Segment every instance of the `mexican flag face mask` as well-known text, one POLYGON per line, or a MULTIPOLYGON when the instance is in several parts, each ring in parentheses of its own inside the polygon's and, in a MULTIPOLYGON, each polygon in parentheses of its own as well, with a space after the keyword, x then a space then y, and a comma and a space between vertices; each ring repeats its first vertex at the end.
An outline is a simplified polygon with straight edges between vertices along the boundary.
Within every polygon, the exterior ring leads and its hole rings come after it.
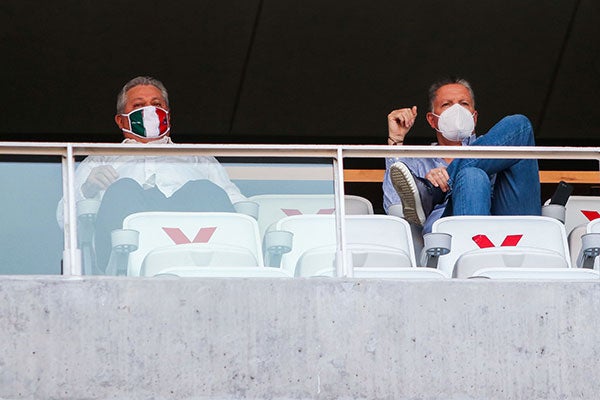
POLYGON ((127 117, 131 130, 123 129, 123 131, 145 138, 158 138, 167 134, 170 129, 168 118, 168 111, 158 107, 152 106, 144 106, 146 107, 139 108, 127 114, 121 114, 122 116, 127 117))

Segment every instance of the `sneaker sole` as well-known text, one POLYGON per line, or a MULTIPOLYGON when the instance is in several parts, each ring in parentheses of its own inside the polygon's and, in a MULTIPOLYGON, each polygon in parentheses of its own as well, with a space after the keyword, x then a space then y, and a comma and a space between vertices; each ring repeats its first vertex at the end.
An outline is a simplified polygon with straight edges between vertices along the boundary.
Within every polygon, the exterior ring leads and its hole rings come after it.
POLYGON ((392 183, 402 202, 404 217, 407 221, 421 227, 427 218, 422 207, 419 192, 411 172, 403 163, 393 164, 390 168, 390 175, 392 183))

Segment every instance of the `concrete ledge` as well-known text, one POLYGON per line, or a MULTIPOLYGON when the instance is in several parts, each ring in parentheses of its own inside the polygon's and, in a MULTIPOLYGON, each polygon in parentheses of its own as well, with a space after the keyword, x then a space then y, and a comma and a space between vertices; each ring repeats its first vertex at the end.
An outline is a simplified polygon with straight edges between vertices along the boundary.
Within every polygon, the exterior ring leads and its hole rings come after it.
POLYGON ((0 399, 415 399, 597 399, 600 388, 597 376, 600 360, 600 282, 410 281, 303 279, 168 279, 29 277, 0 277, 0 399))

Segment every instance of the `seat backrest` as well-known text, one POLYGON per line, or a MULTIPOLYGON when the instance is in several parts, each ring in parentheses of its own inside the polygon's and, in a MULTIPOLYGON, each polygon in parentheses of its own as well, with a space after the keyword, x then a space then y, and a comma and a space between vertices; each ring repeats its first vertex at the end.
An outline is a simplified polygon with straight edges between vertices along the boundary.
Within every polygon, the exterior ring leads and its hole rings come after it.
POLYGON ((570 267, 571 263, 564 226, 561 222, 553 218, 538 216, 453 216, 440 219, 433 224, 432 232, 448 233, 452 236, 450 253, 439 258, 438 268, 452 276, 459 277, 469 276, 474 270, 486 267, 570 267), (458 273, 455 269, 461 268, 461 262, 471 270, 458 273))
POLYGON ((595 219, 600 218, 600 196, 584 196, 575 195, 570 196, 565 206, 565 228, 568 235, 572 230, 581 225, 587 225, 587 223, 595 219))
POLYGON ((123 228, 139 231, 139 248, 129 255, 128 275, 139 276, 146 258, 152 259, 151 264, 143 268, 151 268, 153 272, 144 275, 153 275, 163 267, 174 267, 182 264, 188 266, 192 263, 197 266, 247 266, 260 267, 264 266, 262 255, 261 243, 256 220, 244 214, 219 212, 143 212, 130 215, 123 221, 123 228))
MULTIPOLYGON (((334 195, 330 194, 264 194, 249 197, 248 200, 258 203, 259 207, 258 218, 259 230, 262 236, 270 225, 279 220, 288 216, 312 214, 319 214, 327 215, 334 214, 335 208, 334 195)), ((360 196, 345 195, 345 210, 347 215, 373 214, 373 208, 370 201, 360 196)))
POLYGON ((372 203, 367 199, 363 197, 355 195, 344 195, 345 203, 345 211, 347 215, 369 215, 374 213, 372 203))
MULTIPOLYGON (((383 215, 347 215, 345 220, 346 236, 346 242, 349 251, 348 258, 354 267, 415 267, 416 264, 410 227, 406 221, 398 217, 383 215)), ((286 269, 296 276, 310 276, 322 274, 318 271, 336 270, 336 228, 334 215, 298 215, 284 218, 276 222, 271 229, 289 231, 293 233, 292 250, 282 256, 282 268, 286 269)))

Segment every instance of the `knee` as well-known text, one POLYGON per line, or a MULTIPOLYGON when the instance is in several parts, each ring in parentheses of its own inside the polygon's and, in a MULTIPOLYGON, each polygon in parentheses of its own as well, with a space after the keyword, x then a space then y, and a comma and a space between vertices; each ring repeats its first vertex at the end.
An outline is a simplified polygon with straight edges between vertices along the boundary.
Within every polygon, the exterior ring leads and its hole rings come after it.
POLYGON ((142 191, 143 189, 138 182, 133 179, 129 178, 121 178, 112 183, 105 191, 104 198, 108 196, 116 195, 120 195, 123 193, 129 193, 138 191, 142 191))
POLYGON ((524 115, 520 114, 515 114, 509 116, 505 117, 508 118, 513 124, 525 127, 527 129, 532 129, 532 125, 529 119, 529 118, 524 115))
POLYGON ((209 180, 193 180, 188 182, 177 191, 178 196, 186 196, 198 198, 211 199, 214 201, 222 201, 229 202, 229 198, 226 191, 220 186, 209 180))
POLYGON ((225 192, 221 187, 207 179, 201 179, 199 180, 191 180, 185 183, 177 192, 186 193, 189 195, 194 195, 194 194, 206 196, 211 194, 225 192))
POLYGON ((479 168, 475 167, 468 167, 462 169, 457 173, 453 187, 453 189, 472 189, 486 187, 490 187, 490 179, 485 171, 479 168))
POLYGON ((520 114, 514 114, 504 118, 510 125, 515 127, 515 130, 522 132, 533 137, 533 128, 531 122, 527 116, 520 114))

